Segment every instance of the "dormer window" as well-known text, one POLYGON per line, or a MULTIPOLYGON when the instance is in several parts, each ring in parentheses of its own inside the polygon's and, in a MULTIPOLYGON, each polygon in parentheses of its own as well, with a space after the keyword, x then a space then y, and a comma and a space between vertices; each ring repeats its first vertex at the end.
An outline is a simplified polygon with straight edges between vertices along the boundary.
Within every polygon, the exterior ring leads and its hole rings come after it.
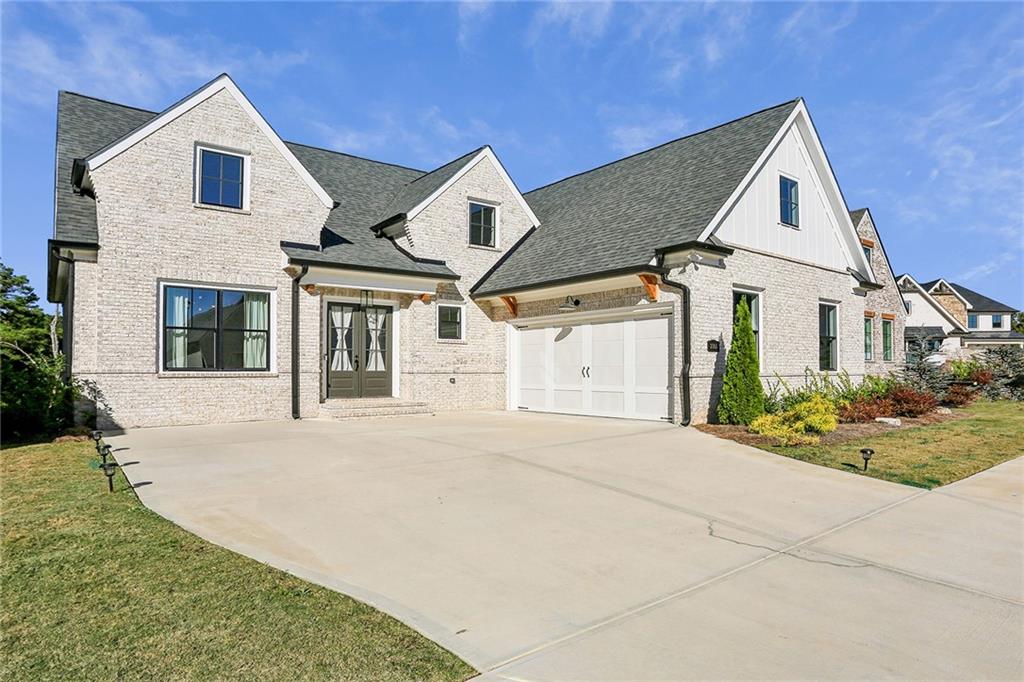
POLYGON ((798 207, 799 203, 798 184, 796 180, 780 174, 780 219, 781 223, 788 226, 799 227, 799 212, 798 207))
POLYGON ((496 206, 473 201, 469 202, 469 245, 493 248, 497 248, 497 228, 498 210, 496 206))
POLYGON ((248 203, 246 192, 248 158, 243 155, 197 146, 197 183, 196 200, 198 204, 242 210, 246 208, 248 203))

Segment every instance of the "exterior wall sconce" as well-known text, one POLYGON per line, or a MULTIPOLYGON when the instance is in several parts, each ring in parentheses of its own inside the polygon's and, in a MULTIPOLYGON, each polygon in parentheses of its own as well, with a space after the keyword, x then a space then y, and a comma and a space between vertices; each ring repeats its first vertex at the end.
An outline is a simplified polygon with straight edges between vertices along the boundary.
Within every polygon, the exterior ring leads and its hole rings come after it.
POLYGON ((874 454, 874 450, 870 448, 862 448, 860 452, 864 462, 864 466, 863 470, 867 471, 868 467, 868 463, 874 454))
POLYGON ((564 302, 557 307, 560 312, 573 312, 577 309, 580 304, 580 299, 567 296, 564 302))

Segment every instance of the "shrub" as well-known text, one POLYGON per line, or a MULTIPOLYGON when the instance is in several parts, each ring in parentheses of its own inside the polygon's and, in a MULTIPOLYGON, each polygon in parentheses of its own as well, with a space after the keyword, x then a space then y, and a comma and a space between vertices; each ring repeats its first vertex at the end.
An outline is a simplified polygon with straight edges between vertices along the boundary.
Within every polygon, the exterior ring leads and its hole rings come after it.
POLYGON ((980 386, 985 386, 991 383, 994 375, 991 371, 983 368, 976 369, 969 375, 968 380, 980 386))
POLYGON ((1024 348, 1016 347, 993 347, 985 350, 981 357, 981 366, 991 374, 990 381, 983 386, 983 394, 990 399, 1003 399, 1024 400, 1024 348))
POLYGON ((944 397, 943 402, 950 406, 961 407, 973 402, 977 397, 977 391, 971 387, 961 384, 953 384, 948 388, 944 397))
POLYGON ((938 403, 937 398, 932 393, 921 391, 906 385, 898 385, 891 389, 886 396, 894 405, 894 415, 905 417, 918 417, 935 409, 938 403))
POLYGON ((749 427, 752 432, 772 437, 781 445, 813 444, 820 441, 818 434, 831 432, 837 428, 838 423, 836 405, 822 395, 816 395, 806 401, 796 404, 792 409, 775 414, 764 415, 754 420, 749 427))
POLYGON ((926 361, 922 353, 913 357, 908 356, 908 360, 899 374, 899 382, 916 390, 929 393, 935 396, 940 396, 944 394, 946 389, 952 380, 951 374, 940 366, 926 361))
POLYGON ((948 365, 949 371, 953 378, 960 381, 968 380, 973 373, 981 369, 980 363, 974 358, 965 360, 952 360, 948 365))
POLYGON ((756 343, 752 326, 750 310, 745 298, 741 297, 736 309, 732 340, 728 353, 721 397, 717 410, 718 419, 724 423, 747 424, 764 413, 764 394, 760 379, 756 343))
POLYGON ((839 407, 839 417, 842 422, 851 423, 870 422, 879 417, 890 417, 895 415, 896 409, 892 401, 884 397, 861 397, 839 407))

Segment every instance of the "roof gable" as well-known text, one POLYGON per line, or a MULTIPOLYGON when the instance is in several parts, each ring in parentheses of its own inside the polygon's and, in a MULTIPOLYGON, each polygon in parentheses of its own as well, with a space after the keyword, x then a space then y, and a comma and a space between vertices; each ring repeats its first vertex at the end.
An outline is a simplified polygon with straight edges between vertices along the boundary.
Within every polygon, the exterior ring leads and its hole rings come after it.
POLYGON ((540 220, 540 225, 528 238, 521 240, 498 266, 474 287, 478 295, 601 273, 648 267, 657 250, 697 239, 799 103, 794 100, 676 140, 526 193, 525 198, 540 220))
POLYGON ((943 294, 951 294, 961 301, 968 310, 972 308, 971 304, 958 291, 943 279, 940 278, 921 286, 930 294, 934 294, 938 293, 943 294))
POLYGON ((900 287, 905 287, 917 293, 945 319, 956 329, 963 332, 968 332, 967 328, 954 317, 937 301, 929 294, 927 290, 912 277, 908 274, 903 274, 898 278, 897 282, 900 287))
POLYGON ((947 282, 951 289, 957 292, 968 304, 969 309, 980 312, 1003 312, 1010 313, 1017 312, 1016 308, 997 301, 965 287, 957 283, 947 282))
POLYGON ((216 78, 135 129, 88 156, 86 162, 90 170, 96 169, 172 121, 185 114, 221 91, 227 91, 248 115, 310 189, 322 204, 330 209, 333 205, 333 200, 295 156, 289 148, 226 73, 216 78))

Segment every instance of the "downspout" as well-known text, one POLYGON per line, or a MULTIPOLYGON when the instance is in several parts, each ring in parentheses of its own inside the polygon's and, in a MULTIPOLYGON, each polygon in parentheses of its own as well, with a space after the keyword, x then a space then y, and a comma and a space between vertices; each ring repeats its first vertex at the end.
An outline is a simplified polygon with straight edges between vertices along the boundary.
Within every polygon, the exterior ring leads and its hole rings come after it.
POLYGON ((291 332, 291 375, 292 403, 292 419, 300 419, 300 388, 299 319, 299 293, 301 280, 308 273, 309 265, 303 265, 298 275, 292 279, 291 314, 292 327, 291 332))
POLYGON ((680 390, 683 415, 680 426, 689 426, 691 421, 691 400, 690 389, 691 355, 690 304, 690 290, 687 285, 669 280, 667 274, 663 273, 660 280, 667 286, 681 291, 681 301, 683 336, 683 347, 682 370, 680 376, 680 390))
POLYGON ((55 249, 51 253, 57 260, 68 264, 68 282, 66 299, 62 305, 63 329, 63 349, 65 364, 62 372, 66 381, 71 378, 73 351, 73 325, 75 282, 75 259, 60 255, 59 250, 55 249))

